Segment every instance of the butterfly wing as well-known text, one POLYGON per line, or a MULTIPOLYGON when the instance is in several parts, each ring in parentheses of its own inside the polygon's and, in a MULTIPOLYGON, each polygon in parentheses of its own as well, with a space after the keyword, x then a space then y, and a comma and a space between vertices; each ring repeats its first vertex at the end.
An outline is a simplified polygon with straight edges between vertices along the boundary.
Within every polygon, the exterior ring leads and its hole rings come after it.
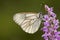
POLYGON ((25 32, 33 34, 34 33, 38 30, 41 22, 42 21, 38 18, 39 14, 37 13, 38 14, 34 13, 36 14, 32 13, 18 13, 13 16, 13 20, 20 26, 21 26, 21 27, 25 32))

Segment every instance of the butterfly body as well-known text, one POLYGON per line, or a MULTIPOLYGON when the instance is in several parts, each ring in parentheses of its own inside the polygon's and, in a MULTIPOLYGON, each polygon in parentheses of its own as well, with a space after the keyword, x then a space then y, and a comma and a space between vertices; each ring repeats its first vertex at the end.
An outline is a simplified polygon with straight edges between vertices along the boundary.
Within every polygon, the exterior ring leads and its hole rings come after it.
POLYGON ((21 26, 22 29, 26 32, 32 34, 36 32, 38 30, 41 23, 41 20, 42 16, 41 18, 42 14, 41 13, 37 13, 29 12, 21 12, 23 13, 18 13, 13 16, 13 20, 20 26, 21 26))

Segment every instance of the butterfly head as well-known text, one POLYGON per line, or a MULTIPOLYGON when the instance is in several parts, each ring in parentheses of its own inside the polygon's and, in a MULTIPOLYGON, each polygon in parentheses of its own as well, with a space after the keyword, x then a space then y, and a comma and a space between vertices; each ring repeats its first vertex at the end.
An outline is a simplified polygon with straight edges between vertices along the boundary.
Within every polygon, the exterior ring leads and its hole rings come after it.
POLYGON ((40 12, 39 15, 39 19, 42 19, 43 17, 42 12, 40 12))

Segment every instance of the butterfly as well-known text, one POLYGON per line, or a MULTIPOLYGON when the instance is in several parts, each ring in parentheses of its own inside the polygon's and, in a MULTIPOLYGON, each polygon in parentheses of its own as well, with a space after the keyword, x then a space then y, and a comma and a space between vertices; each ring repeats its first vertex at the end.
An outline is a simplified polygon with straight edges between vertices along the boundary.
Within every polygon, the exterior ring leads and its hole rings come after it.
POLYGON ((36 32, 38 30, 42 20, 43 15, 42 17, 42 13, 38 13, 30 12, 22 12, 20 13, 16 13, 13 17, 13 19, 15 22, 16 23, 20 26, 21 26, 22 30, 28 33, 32 34, 36 32))

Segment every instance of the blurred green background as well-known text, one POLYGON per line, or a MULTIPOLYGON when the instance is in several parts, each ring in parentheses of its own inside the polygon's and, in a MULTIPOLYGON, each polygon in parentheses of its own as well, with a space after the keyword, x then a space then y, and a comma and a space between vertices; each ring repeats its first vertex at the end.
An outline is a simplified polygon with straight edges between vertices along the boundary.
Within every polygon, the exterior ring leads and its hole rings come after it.
MULTIPOLYGON (((40 36, 44 33, 39 29, 36 33, 32 34, 25 33, 22 29, 21 29, 19 25, 16 24, 13 20, 13 15, 20 12, 43 12, 43 15, 45 11, 44 6, 46 4, 51 7, 51 5, 54 9, 54 11, 58 16, 57 17, 60 21, 60 1, 58 0, 0 0, 0 40, 45 40, 40 36)), ((41 25, 40 29, 42 27, 41 25)))

